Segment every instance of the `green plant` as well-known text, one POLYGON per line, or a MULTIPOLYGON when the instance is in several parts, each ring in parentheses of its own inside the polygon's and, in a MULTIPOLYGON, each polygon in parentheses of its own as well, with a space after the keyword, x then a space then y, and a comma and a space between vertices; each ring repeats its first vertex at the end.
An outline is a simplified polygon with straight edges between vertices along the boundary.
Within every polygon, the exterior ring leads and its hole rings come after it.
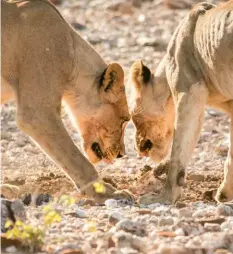
POLYGON ((22 221, 18 220, 14 223, 12 221, 8 220, 5 225, 6 229, 12 227, 6 233, 6 237, 9 239, 16 239, 20 241, 24 246, 28 246, 31 250, 32 251, 35 249, 40 248, 44 241, 45 231, 41 228, 33 226, 29 224, 23 223, 22 221))
POLYGON ((16 239, 20 241, 24 246, 29 247, 32 252, 36 249, 40 249, 43 244, 44 244, 44 240, 46 233, 52 224, 61 222, 62 218, 59 212, 55 209, 55 205, 59 205, 67 207, 75 203, 75 199, 72 197, 63 194, 60 198, 54 199, 54 201, 44 206, 42 210, 42 221, 40 226, 35 226, 18 220, 14 223, 9 220, 5 223, 5 228, 9 230, 6 233, 6 237, 9 239, 16 239))

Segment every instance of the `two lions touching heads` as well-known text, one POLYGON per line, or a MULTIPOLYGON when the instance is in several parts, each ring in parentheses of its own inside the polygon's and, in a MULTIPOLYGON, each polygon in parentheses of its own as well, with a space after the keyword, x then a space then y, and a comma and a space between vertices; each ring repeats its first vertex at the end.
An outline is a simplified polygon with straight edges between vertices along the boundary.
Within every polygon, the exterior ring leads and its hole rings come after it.
POLYGON ((185 170, 198 140, 202 125, 205 106, 209 105, 225 111, 231 119, 230 128, 230 146, 224 170, 224 179, 217 192, 216 199, 221 202, 233 200, 233 0, 217 7, 208 3, 201 3, 195 6, 179 25, 171 38, 165 55, 154 73, 139 60, 135 62, 131 68, 130 76, 134 105, 131 114, 129 113, 124 86, 124 72, 118 63, 107 65, 97 52, 72 29, 53 5, 46 0, 12 1, 2 1, 2 103, 15 98, 17 105, 17 122, 19 127, 34 140, 57 165, 64 170, 78 188, 98 201, 102 201, 108 198, 123 198, 134 200, 133 195, 126 190, 117 190, 109 184, 103 182, 106 192, 96 193, 92 183, 101 180, 92 164, 102 160, 109 161, 124 156, 124 129, 131 118, 136 128, 135 143, 140 156, 148 156, 160 163, 154 171, 155 175, 166 173, 167 177, 164 188, 159 196, 148 194, 141 197, 139 202, 144 204, 157 203, 174 203, 179 199, 185 176, 185 170), (82 136, 84 150, 88 159, 76 147, 67 132, 61 120, 60 111, 62 101, 66 104, 82 136))

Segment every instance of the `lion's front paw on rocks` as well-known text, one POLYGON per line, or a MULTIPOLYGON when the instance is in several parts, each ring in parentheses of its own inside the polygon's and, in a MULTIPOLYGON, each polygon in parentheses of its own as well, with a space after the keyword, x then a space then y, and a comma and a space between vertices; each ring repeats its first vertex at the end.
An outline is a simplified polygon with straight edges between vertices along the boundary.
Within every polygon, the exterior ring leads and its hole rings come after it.
POLYGON ((134 195, 129 191, 127 190, 118 190, 110 184, 108 183, 102 182, 95 185, 92 187, 91 188, 91 193, 88 195, 90 195, 94 198, 96 202, 103 203, 108 199, 125 200, 126 200, 130 203, 134 203, 135 201, 134 195))
POLYGON ((138 203, 144 205, 148 205, 156 203, 166 204, 170 204, 173 202, 166 197, 168 196, 162 195, 157 195, 153 193, 149 193, 149 194, 144 195, 140 197, 138 203))
POLYGON ((215 199, 217 202, 227 202, 233 200, 233 185, 229 184, 229 185, 222 183, 220 187, 218 189, 216 194, 215 199))
POLYGON ((118 190, 114 192, 113 197, 114 199, 121 200, 126 200, 130 203, 132 203, 132 204, 136 202, 135 196, 128 190, 126 189, 122 189, 124 190, 118 190))
POLYGON ((177 186, 172 189, 167 187, 165 187, 159 196, 158 194, 151 193, 141 196, 138 202, 139 204, 148 205, 156 203, 165 204, 174 204, 181 196, 182 192, 180 187, 178 186, 177 186))

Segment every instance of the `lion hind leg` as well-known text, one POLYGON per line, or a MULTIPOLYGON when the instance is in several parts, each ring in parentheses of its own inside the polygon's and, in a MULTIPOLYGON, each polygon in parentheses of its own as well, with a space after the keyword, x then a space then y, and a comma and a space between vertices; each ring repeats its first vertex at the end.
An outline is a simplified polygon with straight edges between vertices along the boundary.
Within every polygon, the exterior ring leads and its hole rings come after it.
POLYGON ((233 101, 231 105, 232 107, 230 111, 231 113, 230 133, 230 145, 228 153, 227 159, 224 166, 224 179, 217 192, 216 196, 216 200, 219 202, 224 202, 228 201, 233 200, 233 101))

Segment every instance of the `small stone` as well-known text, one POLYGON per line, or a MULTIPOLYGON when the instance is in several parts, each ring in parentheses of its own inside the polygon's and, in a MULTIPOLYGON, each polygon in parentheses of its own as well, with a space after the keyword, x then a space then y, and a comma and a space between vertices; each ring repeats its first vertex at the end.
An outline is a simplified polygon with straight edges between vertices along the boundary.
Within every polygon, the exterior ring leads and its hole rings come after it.
POLYGON ((172 253, 181 254, 185 254, 189 253, 187 249, 183 247, 171 245, 160 244, 158 249, 157 249, 156 253, 163 254, 174 254, 172 253))
POLYGON ((111 225, 115 225, 115 224, 124 218, 123 214, 122 214, 118 212, 113 212, 109 214, 109 219, 108 217, 109 222, 111 225))
POLYGON ((156 203, 148 205, 148 208, 152 210, 153 210, 160 206, 160 204, 159 203, 156 203))
POLYGON ((166 218, 161 218, 159 221, 159 226, 169 226, 174 224, 174 221, 172 217, 164 217, 166 218))
POLYGON ((175 205, 176 208, 182 208, 186 207, 186 204, 182 202, 177 202, 175 205))
POLYGON ((146 232, 145 231, 145 226, 142 225, 138 223, 136 223, 128 219, 124 219, 120 221, 116 224, 116 227, 117 231, 122 230, 126 232, 140 236, 144 236, 146 232))
POLYGON ((77 217, 82 218, 87 218, 87 216, 84 210, 79 208, 78 207, 75 211, 75 212, 77 216, 77 217))
POLYGON ((182 228, 177 228, 179 229, 175 230, 175 234, 178 236, 184 236, 185 234, 182 228))
POLYGON ((115 243, 117 248, 131 247, 132 235, 132 234, 120 231, 115 234, 114 234, 112 238, 115 243))
POLYGON ((156 216, 160 216, 166 214, 169 210, 170 209, 166 206, 160 205, 158 207, 153 210, 152 209, 152 214, 156 216))
POLYGON ((155 216, 151 216, 149 220, 149 223, 152 223, 156 225, 157 227, 158 223, 158 218, 155 216))
POLYGON ((219 249, 215 250, 214 254, 230 254, 228 250, 224 249, 219 249))
POLYGON ((205 216, 205 211, 203 210, 197 210, 197 211, 193 213, 193 217, 201 217, 205 216))
POLYGON ((145 240, 143 237, 139 237, 126 232, 121 231, 116 233, 115 233, 112 238, 115 244, 118 249, 126 248, 130 248, 129 247, 137 250, 143 253, 147 253, 147 243, 146 245, 145 240))
POLYGON ((11 204, 11 209, 13 213, 16 220, 19 220, 24 221, 26 218, 26 213, 23 202, 20 200, 14 200, 11 204))
POLYGON ((40 206, 50 202, 52 200, 52 196, 49 194, 45 193, 43 194, 39 194, 36 199, 36 206, 40 206))
MULTIPOLYGON (((232 245, 233 234, 230 232, 206 232, 206 233, 196 236, 189 240, 185 246, 186 248, 195 249, 203 249, 211 251, 218 248, 222 248, 224 245, 224 248, 229 249, 227 248, 232 249, 231 245, 232 245)), ((207 253, 209 252, 207 251, 206 251, 207 253)))
POLYGON ((192 173, 194 174, 190 174, 188 177, 189 180, 198 181, 204 181, 205 180, 205 176, 202 174, 196 174, 192 173))
POLYGON ((107 208, 115 208, 119 205, 118 204, 117 200, 113 199, 109 199, 105 201, 105 204, 107 208))
POLYGON ((201 219, 195 220, 198 222, 202 225, 206 224, 204 223, 220 224, 224 222, 225 220, 226 219, 222 216, 223 217, 211 217, 205 218, 205 217, 201 219))
POLYGON ((121 253, 124 254, 138 254, 138 251, 129 247, 125 247, 127 248, 121 248, 121 253))
POLYGON ((212 232, 220 231, 220 229, 221 229, 219 224, 207 223, 205 223, 204 226, 205 231, 212 232))
POLYGON ((233 230, 233 221, 225 221, 227 222, 223 222, 220 227, 221 227, 221 230, 226 231, 233 230))
POLYGON ((180 218, 184 218, 182 217, 188 218, 192 217, 192 210, 191 212, 190 208, 183 208, 179 210, 178 211, 178 217, 180 218))
POLYGON ((122 14, 132 14, 134 12, 134 8, 132 4, 133 3, 131 3, 127 1, 123 1, 119 0, 107 6, 107 8, 108 10, 118 12, 122 14))
POLYGON ((233 216, 233 209, 229 206, 222 204, 221 204, 217 207, 216 211, 217 215, 222 216, 220 215, 225 216, 233 216))
POLYGON ((152 211, 149 209, 140 209, 136 211, 138 214, 143 215, 147 214, 151 214, 152 211))
POLYGON ((5 251, 9 253, 15 253, 17 250, 15 246, 10 246, 6 248, 5 251))
POLYGON ((122 253, 118 248, 112 247, 107 250, 107 254, 122 254, 122 253))

